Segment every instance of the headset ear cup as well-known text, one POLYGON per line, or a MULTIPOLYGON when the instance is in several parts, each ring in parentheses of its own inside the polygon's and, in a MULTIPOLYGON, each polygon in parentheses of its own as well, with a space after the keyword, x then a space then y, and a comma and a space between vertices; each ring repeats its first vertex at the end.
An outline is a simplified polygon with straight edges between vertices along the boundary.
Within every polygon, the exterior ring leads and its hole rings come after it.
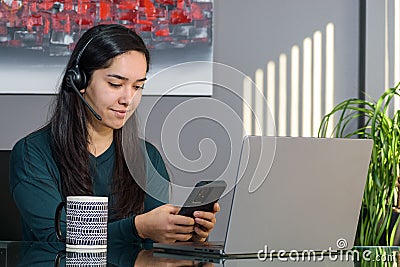
POLYGON ((76 87, 80 90, 86 88, 87 86, 86 79, 86 75, 82 72, 80 71, 78 66, 74 66, 74 67, 68 70, 67 73, 67 77, 69 78, 70 82, 73 82, 76 87))

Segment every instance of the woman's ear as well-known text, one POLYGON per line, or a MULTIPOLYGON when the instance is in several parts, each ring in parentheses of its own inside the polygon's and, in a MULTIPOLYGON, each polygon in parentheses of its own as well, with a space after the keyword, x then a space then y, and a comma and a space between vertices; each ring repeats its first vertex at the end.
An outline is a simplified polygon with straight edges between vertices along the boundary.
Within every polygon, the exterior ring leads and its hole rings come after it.
POLYGON ((82 94, 84 94, 86 90, 87 89, 81 89, 80 92, 82 94))

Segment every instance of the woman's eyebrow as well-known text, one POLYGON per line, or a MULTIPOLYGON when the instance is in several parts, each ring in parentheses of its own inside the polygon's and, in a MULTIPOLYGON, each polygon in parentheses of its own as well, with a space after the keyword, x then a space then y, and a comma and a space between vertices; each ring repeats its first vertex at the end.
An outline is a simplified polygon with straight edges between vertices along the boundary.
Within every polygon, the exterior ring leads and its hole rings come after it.
MULTIPOLYGON (((127 80, 125 81, 129 80, 129 78, 121 76, 117 74, 109 74, 106 76, 116 78, 122 80, 127 80)), ((147 79, 145 76, 144 78, 138 79, 135 81, 138 82, 146 81, 147 79)))
POLYGON ((140 82, 145 81, 148 79, 146 77, 136 80, 136 82, 140 82))

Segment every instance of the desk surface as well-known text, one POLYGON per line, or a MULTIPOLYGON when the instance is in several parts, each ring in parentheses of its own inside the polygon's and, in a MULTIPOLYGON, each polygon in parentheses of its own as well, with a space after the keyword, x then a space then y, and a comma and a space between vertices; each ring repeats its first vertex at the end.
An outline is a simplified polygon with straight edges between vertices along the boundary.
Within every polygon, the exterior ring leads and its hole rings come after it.
POLYGON ((10 267, 15 266, 39 266, 43 267, 50 266, 129 266, 226 266, 230 267, 243 266, 249 267, 264 266, 394 266, 395 262, 399 267, 400 259, 400 247, 357 247, 352 250, 344 251, 334 255, 319 256, 317 255, 297 253, 293 252, 285 257, 244 259, 228 259, 208 258, 203 255, 195 256, 187 254, 177 255, 156 252, 150 248, 144 248, 137 246, 125 244, 109 244, 107 252, 97 253, 91 252, 79 253, 65 252, 65 245, 61 243, 28 242, 6 241, 0 241, 0 266, 10 267), (76 261, 85 257, 86 262, 82 265, 69 265, 69 262, 76 261), (96 265, 91 261, 103 262, 103 264, 96 265))

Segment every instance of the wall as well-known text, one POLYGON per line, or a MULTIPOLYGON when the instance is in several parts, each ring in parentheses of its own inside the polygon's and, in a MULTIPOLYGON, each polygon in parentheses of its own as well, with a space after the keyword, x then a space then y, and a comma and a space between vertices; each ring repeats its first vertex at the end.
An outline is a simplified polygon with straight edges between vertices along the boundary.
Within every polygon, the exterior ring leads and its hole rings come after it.
MULTIPOLYGON (((273 61, 278 67, 279 57, 283 52, 290 59, 293 46, 298 46, 300 53, 300 63, 304 57, 303 53, 304 39, 313 37, 315 31, 320 31, 324 37, 328 23, 334 24, 334 90, 333 104, 346 98, 357 96, 358 58, 358 0, 304 0, 300 1, 282 0, 254 0, 247 2, 236 0, 223 1, 215 0, 214 61, 218 63, 214 65, 214 92, 212 97, 194 97, 144 97, 138 112, 142 123, 142 132, 147 139, 163 150, 175 183, 182 186, 194 185, 194 180, 223 178, 228 180, 230 187, 234 182, 243 131, 242 110, 243 83, 246 76, 254 80, 256 71, 260 69, 266 73, 268 62, 273 61)), ((0 148, 4 150, 10 149, 17 139, 44 123, 51 96, 13 96, 0 96, 0 123, 1 127, 0 148)), ((224 236, 228 216, 231 194, 221 200, 222 210, 218 217, 218 223, 211 239, 219 239, 224 236)), ((300 99, 303 99, 303 70, 301 66, 299 75, 300 79, 300 99)), ((288 125, 291 119, 288 114, 285 123, 275 118, 277 125, 284 123, 288 125)), ((291 87, 287 86, 287 104, 291 99, 291 87)), ((174 195, 174 202, 180 202, 183 198, 181 194, 174 195)), ((299 116, 299 130, 300 136, 303 116, 299 116)), ((306 114, 301 101, 299 114, 306 114)), ((291 74, 286 77, 287 84, 291 85, 291 74)), ((325 70, 321 75, 322 83, 326 80, 325 70)), ((268 82, 266 77, 262 83, 266 86, 268 82)), ((275 96, 278 97, 279 89, 278 85, 275 96)), ((290 128, 285 134, 290 135, 290 128)), ((176 187, 174 193, 180 190, 176 187)))
MULTIPOLYGON (((375 0, 367 0, 367 5, 366 44, 366 74, 365 78, 367 98, 370 97, 376 99, 387 89, 394 86, 400 82, 400 3, 396 0, 387 0, 383 1, 375 0)), ((395 110, 400 109, 400 100, 397 96, 395 110)))

